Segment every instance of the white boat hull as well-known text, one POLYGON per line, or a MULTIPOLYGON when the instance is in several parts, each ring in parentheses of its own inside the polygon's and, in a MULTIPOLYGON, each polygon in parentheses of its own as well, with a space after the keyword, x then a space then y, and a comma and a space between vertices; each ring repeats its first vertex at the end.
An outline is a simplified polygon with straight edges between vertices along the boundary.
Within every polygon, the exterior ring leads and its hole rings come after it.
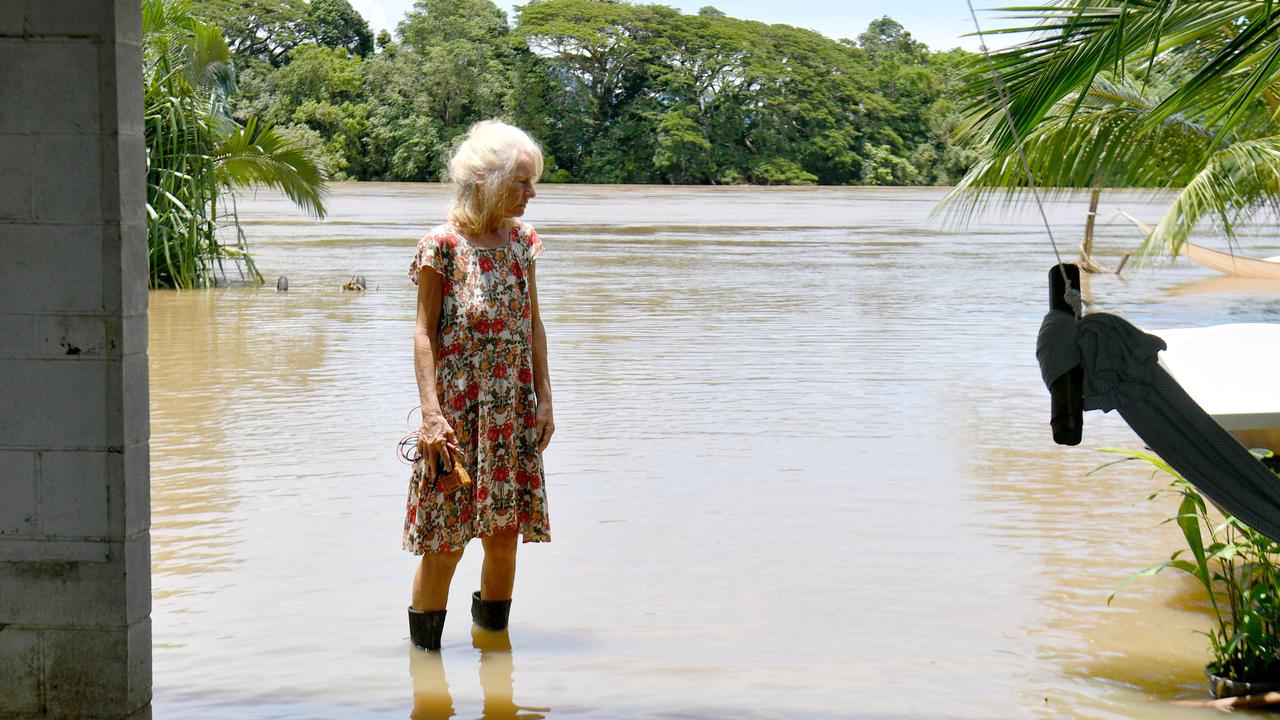
POLYGON ((1150 331, 1164 339, 1169 349, 1160 354, 1160 362, 1198 404, 1225 428, 1248 446, 1267 447, 1280 451, 1280 383, 1274 382, 1275 367, 1280 359, 1280 324, 1248 323, 1194 328, 1181 328, 1150 331))

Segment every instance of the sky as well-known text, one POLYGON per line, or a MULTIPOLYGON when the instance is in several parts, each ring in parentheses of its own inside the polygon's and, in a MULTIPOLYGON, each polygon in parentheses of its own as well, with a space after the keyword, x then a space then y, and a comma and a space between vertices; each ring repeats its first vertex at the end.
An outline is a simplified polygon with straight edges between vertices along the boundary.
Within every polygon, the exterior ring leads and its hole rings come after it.
MULTIPOLYGON (((974 31, 965 0, 896 0, 892 2, 860 0, 664 0, 659 3, 676 8, 687 14, 696 13, 702 6, 711 5, 733 17, 770 23, 782 23, 815 30, 833 39, 856 38, 872 20, 888 15, 903 25, 913 36, 935 50, 945 50, 957 47, 978 50, 977 38, 960 36, 974 31)), ((364 16, 374 31, 387 29, 393 32, 397 23, 413 5, 413 0, 350 0, 351 4, 364 16)), ((981 8, 992 3, 973 0, 984 30, 999 23, 990 13, 983 13, 981 8)), ((514 7, 519 3, 495 0, 496 4, 514 18, 514 7)), ((993 48, 1004 44, 995 39, 987 42, 993 48)))

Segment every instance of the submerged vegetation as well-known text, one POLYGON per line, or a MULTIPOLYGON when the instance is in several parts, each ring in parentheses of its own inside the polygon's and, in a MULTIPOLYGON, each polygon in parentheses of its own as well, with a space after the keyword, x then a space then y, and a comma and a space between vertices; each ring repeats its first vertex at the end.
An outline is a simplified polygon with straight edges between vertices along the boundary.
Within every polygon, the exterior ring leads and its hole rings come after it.
POLYGON ((1187 546, 1172 553, 1170 559, 1134 574, 1117 589, 1116 594, 1133 581, 1171 569, 1188 574, 1204 589, 1213 623, 1206 635, 1210 642, 1211 658, 1205 669, 1216 675, 1240 682, 1280 682, 1280 544, 1229 515, 1223 515, 1212 509, 1196 489, 1160 458, 1148 452, 1111 450, 1124 456, 1119 462, 1137 460, 1150 464, 1156 472, 1170 479, 1167 488, 1148 496, 1153 499, 1171 495, 1178 500, 1177 514, 1168 520, 1178 525, 1187 546))
POLYGON ((262 280, 241 242, 226 245, 218 237, 219 220, 228 219, 234 227, 234 208, 228 206, 230 189, 260 184, 281 188, 299 206, 317 215, 323 215, 324 172, 306 150, 269 124, 250 117, 239 123, 228 112, 236 85, 228 47, 220 29, 197 21, 183 0, 144 0, 144 117, 147 152, 147 207, 150 286, 188 288, 212 285, 223 261, 239 262, 250 277, 262 280))
POLYGON ((966 215, 997 197, 1014 202, 1026 199, 1027 176, 1016 151, 1021 138, 1036 184, 1053 192, 1079 188, 1100 189, 1126 187, 1172 189, 1176 197, 1144 242, 1144 254, 1176 253, 1202 220, 1211 220, 1231 239, 1238 224, 1264 210, 1280 207, 1280 44, 1275 37, 1280 21, 1280 3, 1207 0, 1061 0, 1007 10, 1016 23, 998 32, 1030 32, 1030 39, 991 54, 991 62, 974 63, 962 92, 967 113, 963 136, 982 148, 982 156, 945 202, 966 215), (1004 115, 1002 95, 1007 95, 1012 127, 1004 115))

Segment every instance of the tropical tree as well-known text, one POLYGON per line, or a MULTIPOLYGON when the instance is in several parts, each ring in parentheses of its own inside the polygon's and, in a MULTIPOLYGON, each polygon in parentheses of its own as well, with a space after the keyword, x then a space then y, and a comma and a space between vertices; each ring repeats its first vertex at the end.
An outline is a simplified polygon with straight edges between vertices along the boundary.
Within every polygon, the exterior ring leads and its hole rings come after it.
POLYGON ((192 0, 192 10, 202 19, 221 27, 231 50, 239 59, 259 58, 278 66, 284 63, 288 52, 309 38, 311 21, 306 0, 192 0))
POLYGON ((277 67, 286 64, 293 49, 308 44, 344 49, 362 57, 371 54, 374 48, 374 36, 364 18, 353 8, 348 0, 192 0, 192 9, 199 18, 222 27, 232 53, 240 60, 262 59, 277 67))
POLYGON ((955 94, 964 51, 932 53, 889 17, 874 21, 857 40, 835 41, 810 30, 737 19, 709 6, 690 16, 660 5, 603 0, 538 0, 518 6, 514 29, 494 0, 416 0, 396 31, 376 41, 380 53, 364 53, 365 23, 345 0, 192 0, 204 17, 222 24, 232 42, 238 85, 232 114, 241 124, 259 116, 311 151, 334 178, 438 181, 451 147, 474 121, 497 116, 526 128, 544 144, 547 180, 594 182, 905 184, 950 184, 969 167, 973 152, 950 139, 959 118, 955 94))
POLYGON ((230 218, 234 227, 234 208, 226 205, 231 190, 259 183, 279 188, 299 206, 315 215, 323 215, 324 174, 306 152, 280 135, 272 126, 252 119, 242 124, 230 118, 229 99, 235 88, 235 74, 231 66, 229 49, 220 29, 195 19, 186 0, 143 0, 143 58, 145 138, 147 146, 147 203, 150 279, 152 287, 200 287, 214 283, 216 265, 229 258, 244 262, 250 275, 261 280, 241 242, 226 245, 218 239, 219 219, 230 218))
POLYGON ((1026 185, 1016 164, 1018 138, 1024 141, 1038 184, 1096 188, 1113 184, 1179 188, 1173 201, 1140 248, 1144 254, 1176 253, 1202 220, 1212 220, 1232 239, 1237 224, 1280 201, 1280 128, 1274 119, 1280 106, 1277 84, 1280 80, 1280 3, 1209 0, 1062 0, 1008 10, 1019 23, 998 32, 1030 32, 1032 37, 974 64, 966 91, 971 130, 981 137, 988 154, 962 185, 977 198, 986 189, 1015 190, 1026 185), (1009 122, 1005 121, 1002 97, 1007 97, 1009 122))
POLYGON ((317 43, 323 46, 345 49, 353 54, 364 57, 372 53, 374 48, 374 36, 366 21, 351 5, 348 0, 310 0, 308 11, 312 35, 317 43))

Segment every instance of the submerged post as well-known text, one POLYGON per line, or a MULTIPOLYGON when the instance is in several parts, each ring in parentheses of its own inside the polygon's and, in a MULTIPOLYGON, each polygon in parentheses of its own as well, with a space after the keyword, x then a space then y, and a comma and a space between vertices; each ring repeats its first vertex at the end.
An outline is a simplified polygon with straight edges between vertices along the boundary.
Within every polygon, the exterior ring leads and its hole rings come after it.
POLYGON ((134 718, 150 716, 151 680, 147 337, 147 245, 141 67, 141 9, 137 0, 5 0, 0 3, 0 718, 134 718))

